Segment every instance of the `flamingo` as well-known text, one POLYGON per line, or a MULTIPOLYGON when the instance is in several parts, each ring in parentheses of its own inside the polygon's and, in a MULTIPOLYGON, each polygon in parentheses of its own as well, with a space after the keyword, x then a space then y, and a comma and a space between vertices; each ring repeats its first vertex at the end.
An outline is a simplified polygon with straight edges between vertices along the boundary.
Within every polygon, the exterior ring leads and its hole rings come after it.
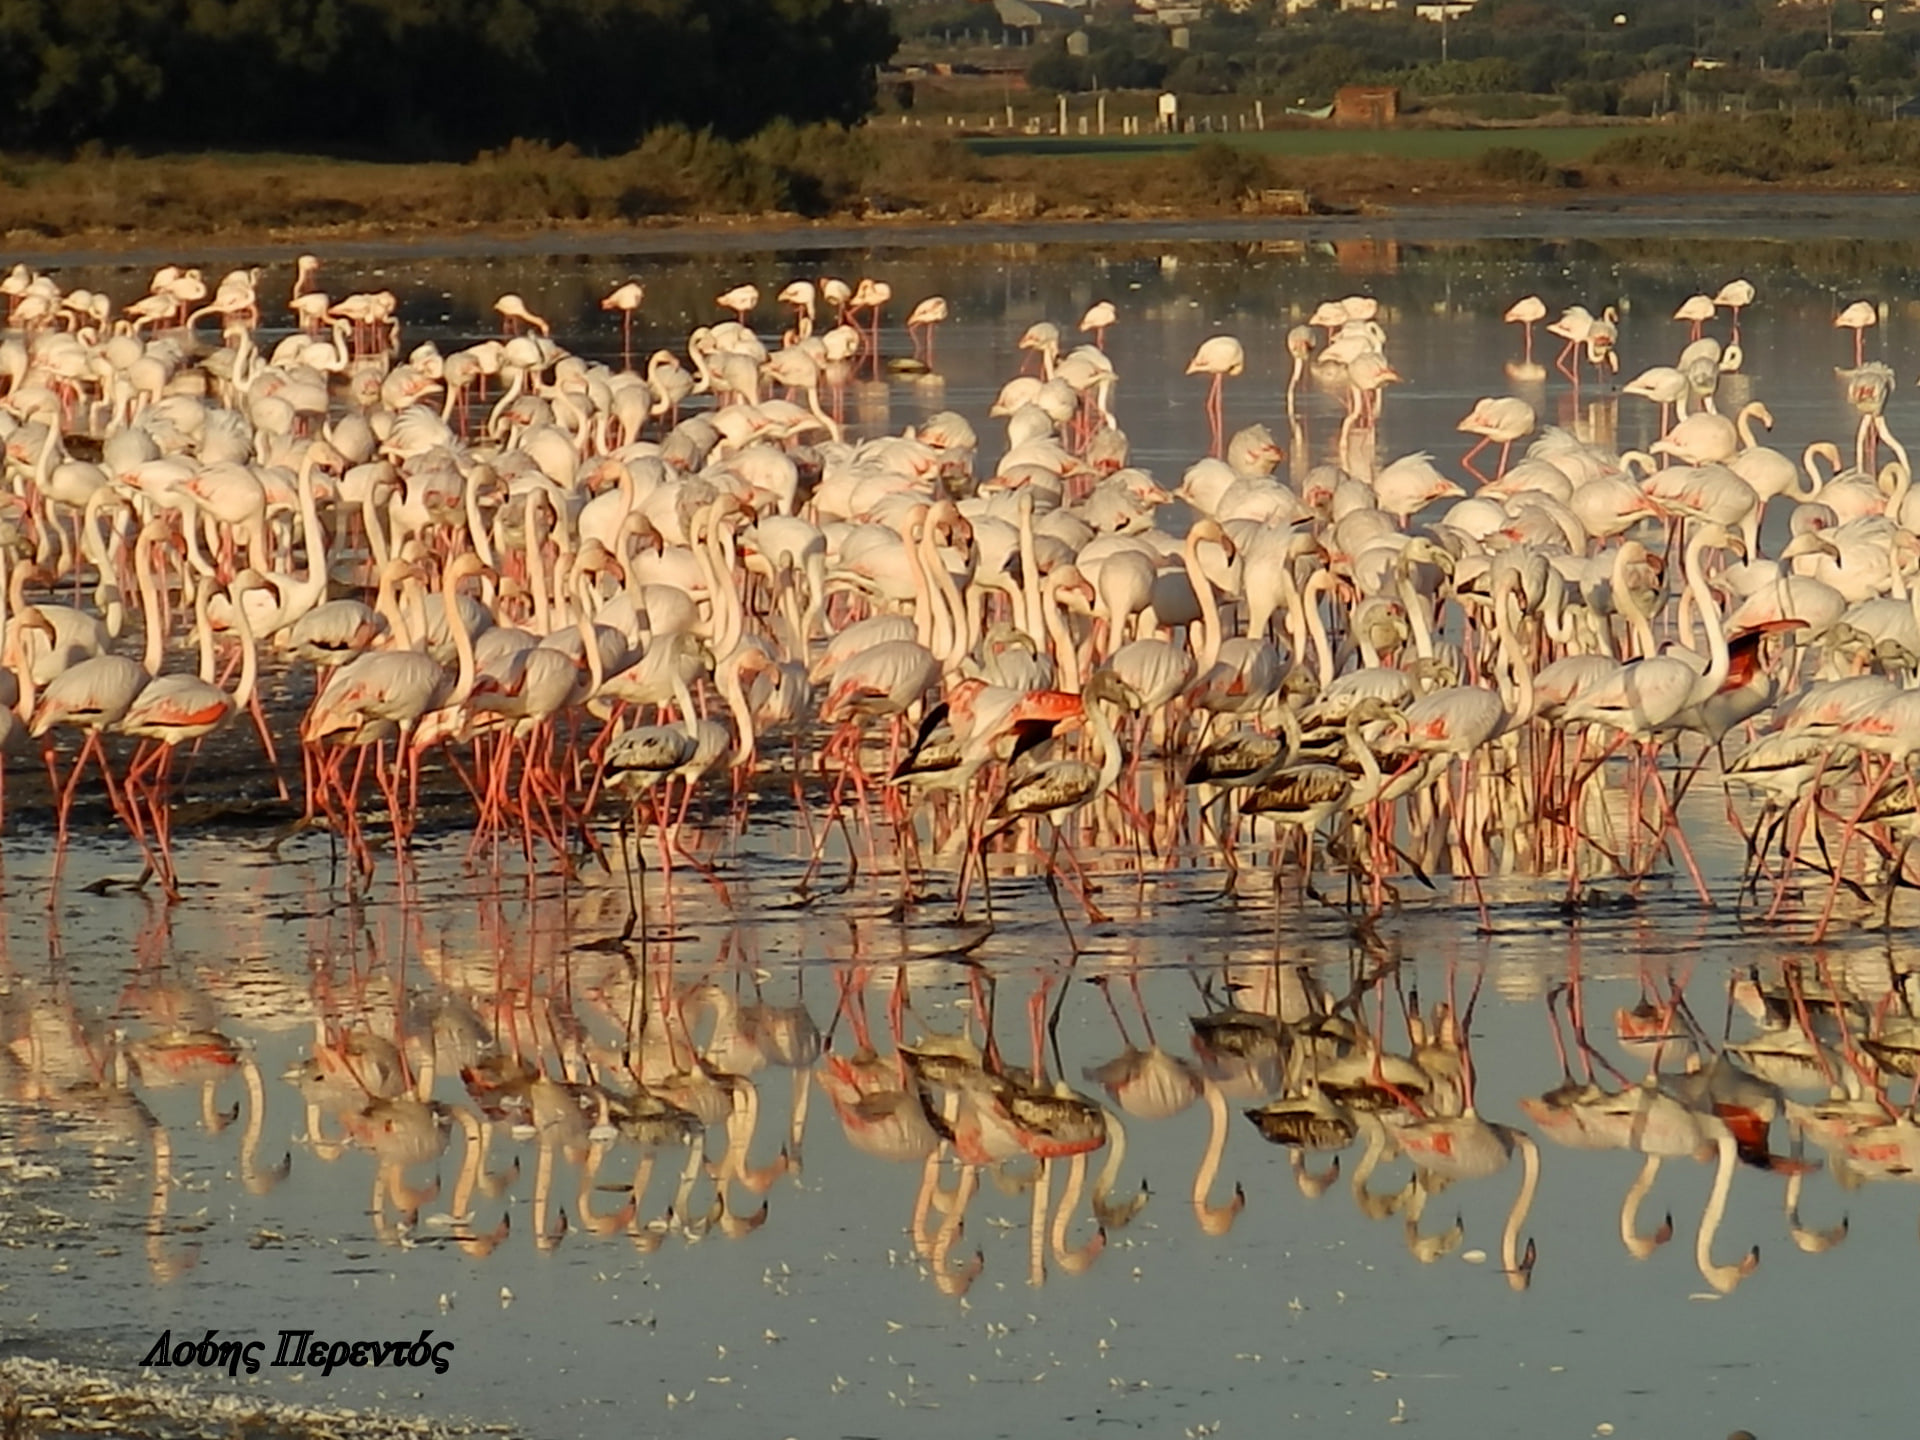
POLYGON ((948 304, 944 297, 936 295, 921 300, 910 313, 905 326, 913 339, 916 356, 920 356, 924 339, 924 362, 930 371, 934 365, 934 327, 948 318, 948 304))
POLYGON ((145 685, 114 727, 148 742, 144 755, 137 755, 126 773, 125 785, 131 807, 135 788, 144 782, 143 771, 152 774, 149 812, 158 849, 158 877, 169 900, 178 900, 179 894, 170 841, 169 770, 174 752, 181 743, 204 739, 252 702, 258 671, 256 647, 245 603, 247 593, 264 581, 252 571, 242 571, 229 588, 233 621, 242 649, 241 673, 231 695, 213 683, 213 647, 207 605, 208 583, 203 577, 195 587, 196 632, 202 647, 201 673, 158 675, 145 685))
POLYGON ((1878 322, 1878 309, 1872 302, 1865 300, 1856 300, 1842 309, 1832 322, 1835 328, 1849 329, 1853 332, 1854 366, 1857 370, 1864 365, 1864 330, 1878 322))
POLYGON ((892 287, 885 282, 863 277, 855 287, 845 307, 847 314, 863 310, 872 312, 868 342, 876 367, 879 362, 881 313, 882 307, 891 299, 892 287))
POLYGON ((1664 439, 1669 434, 1677 408, 1682 414, 1692 389, 1686 373, 1677 367, 1655 366, 1643 371, 1622 386, 1622 392, 1647 399, 1660 406, 1660 436, 1664 439))
POLYGON ((1478 440, 1462 459, 1463 466, 1482 480, 1471 461, 1484 447, 1497 441, 1502 446, 1500 462, 1495 475, 1496 480, 1505 474, 1512 444, 1530 434, 1536 427, 1537 417, 1531 405, 1521 397, 1486 397, 1476 402, 1473 409, 1456 427, 1459 431, 1479 436, 1478 440))
POLYGON ((1723 285, 1713 297, 1715 306, 1728 308, 1734 314, 1730 342, 1737 345, 1740 339, 1740 312, 1754 301, 1756 291, 1752 283, 1743 278, 1736 278, 1723 285))
POLYGON ((794 280, 781 289, 776 298, 780 304, 793 306, 796 312, 795 328, 788 337, 789 344, 805 340, 812 335, 819 292, 813 282, 805 280, 794 280))
POLYGON ((1533 366, 1533 326, 1544 319, 1548 312, 1544 302, 1538 295, 1528 295, 1514 302, 1505 312, 1503 318, 1505 323, 1518 324, 1523 327, 1523 353, 1522 366, 1530 371, 1533 366))
POLYGON ((1117 322, 1117 310, 1111 301, 1099 300, 1089 307, 1082 317, 1078 328, 1081 332, 1093 334, 1095 345, 1104 351, 1104 333, 1117 322))
MULTIPOLYGON (((676 673, 672 677, 675 701, 680 713, 679 723, 638 726, 622 731, 605 750, 602 762, 609 792, 628 800, 635 814, 642 799, 695 760, 702 743, 700 724, 686 680, 676 673)), ((636 922, 644 926, 644 868, 640 858, 643 836, 634 835, 634 869, 628 870, 629 912, 624 938, 631 937, 636 922), (635 870, 642 871, 638 877, 639 893, 635 893, 635 870)), ((671 873, 671 847, 664 818, 659 825, 663 863, 671 873)))
POLYGON ((295 278, 287 308, 297 316, 301 330, 311 334, 325 329, 331 307, 330 298, 318 289, 316 279, 321 263, 317 257, 310 254, 303 254, 297 259, 295 278))
POLYGON ((1206 407, 1211 429, 1211 453, 1216 459, 1222 454, 1224 442, 1224 421, 1222 391, 1225 377, 1242 375, 1245 365, 1245 354, 1241 343, 1233 336, 1220 335, 1209 338, 1198 347, 1186 370, 1187 375, 1204 374, 1211 377, 1206 407))
MULTIPOLYGON (((1021 351, 1032 352, 1038 356, 1042 382, 1052 380, 1061 345, 1060 328, 1051 321, 1037 321, 1027 327, 1016 344, 1021 351)), ((1036 392, 1042 387, 1034 386, 1036 392)))
POLYGON ((1309 364, 1313 349, 1313 328, 1305 325, 1295 325, 1288 330, 1286 344, 1291 361, 1291 367, 1286 390, 1286 400, 1289 422, 1297 424, 1296 395, 1299 383, 1309 364))
POLYGON ((644 300, 644 287, 639 282, 630 280, 617 287, 600 301, 602 311, 618 311, 621 317, 623 369, 632 370, 631 333, 634 316, 644 300))
POLYGON ((1564 343, 1554 365, 1573 382, 1578 383, 1577 366, 1569 368, 1568 361, 1578 347, 1586 343, 1597 318, 1583 306, 1575 305, 1566 308, 1560 317, 1546 327, 1548 332, 1562 339, 1564 343))
MULTIPOLYGON (((366 651, 333 671, 301 725, 302 744, 312 748, 330 741, 351 750, 397 737, 402 741, 391 776, 383 768, 379 773, 399 843, 406 837, 410 811, 402 805, 397 788, 398 770, 404 759, 417 782, 418 749, 410 744, 415 729, 429 713, 463 706, 472 694, 476 676, 473 643, 456 602, 458 582, 486 569, 478 554, 468 552, 447 562, 442 574, 443 612, 459 658, 458 673, 451 677, 425 649, 366 651)), ((345 798, 351 807, 357 798, 350 790, 345 798)))
MULTIPOLYGON (((1095 672, 1082 696, 1082 711, 1099 756, 1098 764, 1072 758, 1057 760, 1011 783, 987 816, 992 828, 984 828, 971 845, 981 867, 983 894, 990 923, 993 909, 982 850, 992 836, 1027 815, 1045 817, 1054 836, 1047 871, 1049 889, 1059 910, 1053 858, 1060 846, 1062 819, 1114 788, 1125 762, 1116 733, 1099 706, 1108 701, 1127 709, 1139 708, 1141 696, 1111 671, 1095 672)), ((1101 924, 1105 918, 1085 893, 1080 897, 1090 920, 1101 924)), ((1059 916, 1076 955, 1079 950, 1063 909, 1059 916)))
POLYGON ((500 295, 493 307, 502 318, 503 328, 508 336, 515 334, 518 327, 523 325, 538 332, 542 337, 551 336, 551 327, 549 322, 531 311, 522 297, 517 292, 500 295))
MULTIPOLYGON (((138 819, 116 783, 102 743, 104 732, 118 725, 161 668, 164 659, 165 629, 151 559, 153 548, 165 542, 170 532, 166 519, 154 519, 144 526, 135 545, 135 560, 145 619, 145 649, 142 662, 109 653, 95 654, 54 675, 40 693, 27 723, 29 737, 43 740, 55 726, 73 726, 86 736, 65 786, 60 784, 50 743, 45 746, 45 757, 58 799, 56 857, 64 855, 75 792, 89 756, 97 762, 114 809, 137 840, 144 834, 138 819)), ((51 607, 36 607, 44 619, 51 607)))
POLYGON ((717 297, 715 302, 721 309, 733 312, 738 322, 745 328, 750 313, 759 305, 760 295, 758 288, 750 283, 744 283, 728 290, 717 297))
POLYGON ((1688 323, 1690 327, 1689 341, 1699 341, 1702 337, 1702 329, 1705 322, 1713 318, 1716 312, 1716 304, 1712 297, 1697 293, 1684 300, 1674 313, 1673 320, 1688 323))

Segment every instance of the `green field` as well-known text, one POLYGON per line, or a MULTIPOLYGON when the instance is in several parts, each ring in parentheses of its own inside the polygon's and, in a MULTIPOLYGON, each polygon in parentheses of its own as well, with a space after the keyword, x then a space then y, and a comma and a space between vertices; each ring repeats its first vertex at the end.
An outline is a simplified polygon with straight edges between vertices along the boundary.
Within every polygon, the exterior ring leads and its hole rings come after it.
POLYGON ((1121 136, 974 136, 965 143, 981 156, 1157 156, 1189 150, 1209 140, 1220 140, 1254 152, 1279 157, 1311 157, 1348 154, 1375 155, 1399 159, 1474 159, 1492 147, 1513 146, 1537 150, 1554 164, 1586 160, 1600 145, 1624 132, 1619 126, 1567 126, 1445 130, 1439 129, 1356 130, 1323 128, 1201 134, 1121 136))

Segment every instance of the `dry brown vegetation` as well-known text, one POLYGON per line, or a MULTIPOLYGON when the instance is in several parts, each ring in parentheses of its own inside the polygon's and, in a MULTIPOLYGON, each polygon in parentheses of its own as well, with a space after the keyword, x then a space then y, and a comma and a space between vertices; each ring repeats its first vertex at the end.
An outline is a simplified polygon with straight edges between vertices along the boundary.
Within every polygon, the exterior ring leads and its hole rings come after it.
POLYGON ((69 162, 0 161, 0 227, 11 244, 143 243, 159 239, 516 231, 806 220, 933 220, 1216 217, 1288 208, 1301 191, 1321 210, 1342 211, 1381 205, 1548 197, 1571 186, 1663 192, 1683 180, 1725 189, 1783 180, 1799 186, 1901 187, 1908 142, 1865 144, 1875 136, 1814 136, 1715 123, 1646 129, 1607 145, 1590 163, 1560 166, 1519 141, 1461 160, 1265 155, 1217 142, 1167 154, 975 154, 962 140, 920 132, 777 126, 739 143, 676 129, 658 132, 626 155, 602 158, 522 142, 466 164, 381 164, 283 156, 132 157, 88 152, 69 162), (1762 157, 1766 164, 1729 165, 1726 156, 1762 157))

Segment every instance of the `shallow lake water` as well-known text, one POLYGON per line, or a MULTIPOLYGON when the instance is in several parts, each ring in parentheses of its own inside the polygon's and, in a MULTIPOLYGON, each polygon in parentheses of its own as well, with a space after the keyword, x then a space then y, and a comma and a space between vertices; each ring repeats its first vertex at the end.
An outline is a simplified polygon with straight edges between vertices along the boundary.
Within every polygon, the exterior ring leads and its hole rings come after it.
MULTIPOLYGON (((452 1340, 448 1371, 264 1366, 256 1377, 155 1372, 207 1387, 501 1424, 531 1436, 1025 1436, 1378 1433, 1400 1422, 1439 1436, 1890 1434, 1910 1408, 1901 1354, 1920 1236, 1915 1141, 1903 1083, 1874 1101, 1823 1102, 1858 1085, 1855 1049, 1877 1007, 1905 1005, 1911 951, 1900 928, 1813 946, 1731 903, 1743 852, 1714 795, 1692 797, 1685 818, 1720 904, 1665 876, 1569 921, 1548 883, 1491 880, 1492 934, 1451 882, 1413 883, 1376 926, 1252 883, 1224 904, 1217 869, 1092 855, 1109 924, 1084 925, 1077 960, 1030 865, 995 877, 998 929, 953 925, 941 905, 898 919, 889 875, 795 906, 808 841, 777 789, 757 798, 744 834, 705 825, 728 897, 687 869, 653 890, 648 940, 621 946, 625 884, 473 860, 464 829, 423 833, 409 865, 350 890, 324 837, 181 830, 181 904, 94 883, 136 868, 122 836, 83 834, 49 904, 50 836, 29 804, 11 804, 0 852, 0 998, 9 1046, 0 1127, 0 1350, 132 1370, 159 1336, 262 1338, 452 1340), (991 1042, 1031 1095, 1059 1080, 1099 1103, 1106 1142, 1080 1157, 965 1167, 938 1150, 903 1060, 991 1042), (1646 1075, 1710 1077, 1725 1042, 1778 1088, 1733 1147, 1614 1123, 1646 1075), (706 1131, 691 1144, 663 1126, 536 1114, 543 1085, 635 1057, 706 1131), (1359 1123, 1303 1149, 1268 1142, 1248 1110, 1302 1125, 1301 1093, 1342 1055, 1359 1123), (362 1113, 347 1081, 295 1083, 319 1047, 441 1103, 362 1113), (484 1045, 522 1061, 462 1084, 484 1045)), ((924 293, 949 298, 934 375, 857 390, 851 418, 872 433, 955 408, 996 441, 987 413, 1027 325, 1114 300, 1115 409, 1141 463, 1170 485, 1208 442, 1188 355, 1210 333, 1237 334, 1250 363, 1227 387, 1227 422, 1285 428, 1286 331, 1328 296, 1377 295, 1404 383, 1388 393, 1378 450, 1459 456, 1455 423, 1482 394, 1522 393, 1550 420, 1622 449, 1655 437, 1654 407, 1599 383, 1507 377, 1520 338, 1499 315, 1520 294, 1622 310, 1622 378, 1678 351, 1677 301, 1744 272, 1760 289, 1720 403, 1765 399, 1781 450, 1852 436, 1855 417, 1832 370, 1852 356, 1831 315, 1860 294, 1890 302, 1869 346, 1908 379, 1920 348, 1919 246, 1578 230, 1574 219, 1541 240, 1364 237, 1017 242, 878 252, 340 258, 328 285, 396 289, 409 343, 487 334, 493 296, 517 290, 573 350, 618 360, 618 330, 595 302, 629 273, 648 283, 636 349, 677 344, 734 282, 874 272, 894 287, 890 326, 924 293)), ((1328 458, 1339 401, 1308 389, 1304 458, 1328 458)), ((58 277, 131 299, 145 272, 80 266, 58 277)))

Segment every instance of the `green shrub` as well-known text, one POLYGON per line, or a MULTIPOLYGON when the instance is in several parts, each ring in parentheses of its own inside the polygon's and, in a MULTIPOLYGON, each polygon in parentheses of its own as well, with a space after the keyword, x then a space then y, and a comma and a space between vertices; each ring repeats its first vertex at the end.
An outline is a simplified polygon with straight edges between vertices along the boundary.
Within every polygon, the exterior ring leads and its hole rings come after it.
POLYGON ((1217 203, 1228 203, 1271 185, 1273 177, 1271 167, 1265 158, 1219 140, 1206 140, 1191 151, 1186 162, 1187 171, 1200 198, 1217 203))
POLYGON ((1515 146, 1497 146, 1484 151, 1478 159, 1477 168, 1486 178, 1503 183, 1538 186, 1545 184, 1556 174, 1546 158, 1538 149, 1515 146))

